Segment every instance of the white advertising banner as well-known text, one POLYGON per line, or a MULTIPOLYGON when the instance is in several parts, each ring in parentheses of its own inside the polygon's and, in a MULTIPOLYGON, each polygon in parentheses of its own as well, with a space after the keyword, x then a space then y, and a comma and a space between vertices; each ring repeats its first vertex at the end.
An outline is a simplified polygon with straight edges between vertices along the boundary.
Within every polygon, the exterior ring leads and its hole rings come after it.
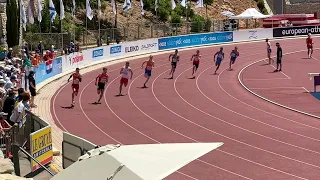
POLYGON ((234 42, 243 41, 251 41, 264 39, 269 38, 267 39, 272 39, 273 37, 273 29, 269 28, 271 29, 258 29, 246 30, 234 31, 233 34, 233 40, 234 42))
POLYGON ((85 58, 84 53, 90 52, 93 50, 86 50, 82 52, 78 52, 72 53, 66 56, 64 56, 63 61, 62 71, 64 72, 72 70, 75 70, 78 66, 79 68, 89 64, 92 62, 92 58, 86 57, 88 58, 85 58))
POLYGON ((148 39, 146 40, 142 40, 130 42, 123 43, 122 46, 122 50, 125 56, 129 55, 140 54, 152 52, 154 52, 158 51, 158 39, 148 39))

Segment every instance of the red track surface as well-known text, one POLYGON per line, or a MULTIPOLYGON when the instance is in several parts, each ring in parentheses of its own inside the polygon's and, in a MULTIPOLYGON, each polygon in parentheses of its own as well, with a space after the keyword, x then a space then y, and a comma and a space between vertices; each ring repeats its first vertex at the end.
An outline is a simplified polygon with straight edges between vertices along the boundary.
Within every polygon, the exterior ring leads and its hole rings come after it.
MULTIPOLYGON (((114 97, 118 94, 119 78, 119 69, 123 64, 117 64, 109 67, 109 74, 111 78, 106 91, 105 102, 100 105, 90 105, 97 99, 96 88, 93 83, 93 79, 101 70, 94 71, 85 75, 81 84, 80 92, 74 109, 65 109, 60 106, 69 106, 71 93, 70 84, 60 89, 52 101, 52 110, 56 122, 62 129, 101 145, 112 143, 130 144, 149 143, 196 142, 224 142, 223 146, 217 150, 211 152, 183 168, 178 172, 172 175, 167 179, 192 179, 211 180, 256 179, 263 180, 320 179, 320 145, 320 123, 318 119, 307 116, 276 106, 253 95, 243 88, 238 81, 238 72, 247 65, 266 56, 266 43, 259 42, 238 45, 241 55, 234 66, 234 71, 227 71, 228 61, 224 61, 218 75, 211 75, 214 71, 213 54, 219 47, 201 49, 202 59, 196 79, 187 79, 191 74, 191 65, 189 58, 196 50, 180 51, 181 60, 178 65, 174 80, 167 80, 170 65, 167 60, 168 54, 155 56, 156 66, 147 89, 140 88, 145 80, 141 66, 142 59, 135 60, 130 64, 134 71, 134 78, 124 90, 128 92, 126 96, 120 97, 114 97)), ((249 78, 286 78, 282 73, 266 73, 273 70, 271 66, 261 66, 257 65, 246 70, 244 77, 249 78)), ((300 55, 285 56, 283 72, 287 74, 293 79, 292 72, 296 72, 299 65, 307 61, 316 65, 316 61, 300 59, 300 55), (293 62, 289 57, 298 60, 293 62)), ((304 39, 280 41, 285 52, 291 52, 300 50, 305 47, 304 39)), ((276 86, 265 81, 252 81, 250 87, 276 86)), ((235 45, 225 45, 225 51, 227 55, 235 45)), ((303 86, 310 89, 309 80, 303 86)), ((279 84, 283 86, 288 82, 284 81, 279 84)), ((271 81, 275 84, 279 81, 271 81)), ((294 94, 292 98, 297 98, 294 94)))

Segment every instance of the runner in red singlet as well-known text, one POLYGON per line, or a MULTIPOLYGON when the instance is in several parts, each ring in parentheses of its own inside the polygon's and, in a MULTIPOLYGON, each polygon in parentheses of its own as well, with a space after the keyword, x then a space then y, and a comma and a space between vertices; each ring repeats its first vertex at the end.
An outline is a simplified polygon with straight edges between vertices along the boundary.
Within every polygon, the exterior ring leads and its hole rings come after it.
POLYGON ((141 66, 142 69, 144 65, 146 62, 145 73, 145 77, 147 78, 144 84, 143 88, 147 88, 146 85, 146 84, 149 80, 151 76, 152 72, 152 69, 154 66, 153 56, 151 54, 148 61, 144 61, 142 65, 141 66))
POLYGON ((313 40, 311 36, 311 32, 310 34, 309 32, 308 37, 306 40, 307 47, 308 51, 308 57, 311 58, 312 58, 313 50, 313 44, 314 44, 313 40))
POLYGON ((95 85, 97 86, 97 93, 100 95, 98 101, 97 101, 93 104, 101 104, 100 101, 103 96, 105 88, 105 86, 108 81, 109 76, 108 76, 107 72, 107 68, 104 67, 103 70, 103 72, 96 77, 95 85))
POLYGON ((79 84, 82 80, 82 77, 79 71, 81 70, 78 68, 76 68, 76 72, 71 75, 70 76, 68 80, 68 83, 72 77, 73 78, 72 83, 72 106, 73 108, 75 103, 74 99, 74 96, 77 96, 78 94, 79 88, 79 84))
POLYGON ((192 76, 193 80, 195 78, 194 74, 195 74, 199 66, 201 55, 200 56, 200 51, 198 50, 197 49, 196 54, 192 55, 191 60, 189 61, 193 61, 193 68, 192 75, 193 77, 192 76))

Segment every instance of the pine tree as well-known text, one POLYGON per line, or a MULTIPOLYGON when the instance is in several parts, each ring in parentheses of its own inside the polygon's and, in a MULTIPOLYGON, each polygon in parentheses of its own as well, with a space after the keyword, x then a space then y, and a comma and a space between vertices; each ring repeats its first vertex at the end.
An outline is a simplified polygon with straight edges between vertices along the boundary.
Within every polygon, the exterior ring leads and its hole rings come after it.
POLYGON ((7 42, 9 47, 13 47, 19 44, 19 34, 20 20, 19 9, 16 3, 16 0, 7 0, 6 8, 7 20, 6 24, 7 36, 7 42))

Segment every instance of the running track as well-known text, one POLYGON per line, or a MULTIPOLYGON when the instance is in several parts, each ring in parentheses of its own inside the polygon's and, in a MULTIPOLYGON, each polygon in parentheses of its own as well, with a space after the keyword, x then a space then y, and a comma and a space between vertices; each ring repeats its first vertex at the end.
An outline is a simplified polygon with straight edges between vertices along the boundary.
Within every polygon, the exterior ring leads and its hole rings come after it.
MULTIPOLYGON (((243 88, 238 81, 238 74, 242 68, 255 61, 266 58, 266 44, 262 42, 239 44, 240 56, 231 72, 227 70, 229 61, 225 60, 219 70, 219 75, 212 75, 214 71, 213 54, 220 47, 209 47, 201 48, 202 59, 195 79, 188 79, 191 75, 192 64, 189 60, 195 50, 180 51, 180 58, 174 80, 167 80, 170 67, 168 60, 168 54, 154 55, 155 67, 147 89, 140 88, 145 80, 143 75, 144 70, 140 68, 141 64, 146 59, 135 59, 130 62, 135 75, 124 90, 125 96, 117 98, 119 82, 119 70, 124 63, 108 66, 110 77, 103 103, 99 105, 90 104, 97 100, 96 88, 94 84, 94 79, 101 69, 86 74, 83 79, 74 109, 66 109, 61 106, 69 106, 70 102, 71 89, 69 84, 61 88, 52 99, 51 111, 55 119, 56 124, 62 129, 100 145, 112 144, 168 143, 177 142, 221 142, 225 144, 220 148, 211 152, 186 166, 167 178, 174 180, 182 179, 217 180, 252 179, 267 180, 320 179, 320 123, 318 119, 307 116, 276 106, 253 95, 243 88)), ((305 39, 280 40, 284 53, 299 51, 305 48, 305 39)), ((285 56, 283 61, 284 65, 283 73, 268 73, 269 78, 287 78, 285 64, 290 63, 285 56)), ((224 45, 224 50, 227 55, 235 45, 224 45)), ((302 58, 299 56, 290 56, 294 58, 302 58)), ((270 70, 271 66, 264 66, 270 70)))

